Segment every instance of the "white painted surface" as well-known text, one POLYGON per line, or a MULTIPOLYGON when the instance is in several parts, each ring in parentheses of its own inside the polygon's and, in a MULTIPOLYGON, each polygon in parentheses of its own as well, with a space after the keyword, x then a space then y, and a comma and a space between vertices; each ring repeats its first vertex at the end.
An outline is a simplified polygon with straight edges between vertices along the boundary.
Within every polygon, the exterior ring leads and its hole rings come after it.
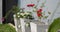
POLYGON ((15 27, 17 32, 18 32, 17 23, 16 15, 13 15, 14 19, 15 27))
POLYGON ((48 25, 47 25, 43 24, 45 25, 41 24, 39 25, 38 23, 32 22, 30 23, 31 31, 32 32, 47 32, 48 30, 48 25))
POLYGON ((36 24, 31 22, 30 24, 31 30, 31 32, 37 32, 37 25, 36 24))
POLYGON ((0 24, 2 24, 2 19, 1 21, 2 15, 2 0, 0 0, 0 24))
POLYGON ((21 18, 17 19, 15 14, 14 16, 13 14, 15 26, 16 30, 16 32, 31 32, 31 31, 30 27, 26 27, 26 22, 29 21, 29 20, 24 21, 26 20, 23 18, 21 18))
POLYGON ((20 18, 21 26, 21 28, 22 32, 25 32, 25 22, 23 21, 26 21, 22 18, 20 18))

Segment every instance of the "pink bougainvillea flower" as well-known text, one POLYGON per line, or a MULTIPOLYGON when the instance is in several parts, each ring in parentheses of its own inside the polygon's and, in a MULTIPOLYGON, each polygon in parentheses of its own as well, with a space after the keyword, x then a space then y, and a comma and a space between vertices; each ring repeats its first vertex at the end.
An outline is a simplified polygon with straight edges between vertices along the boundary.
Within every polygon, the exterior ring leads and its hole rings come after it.
POLYGON ((0 20, 4 21, 5 19, 3 16, 0 20))
POLYGON ((36 4, 27 4, 27 7, 32 7, 36 4))

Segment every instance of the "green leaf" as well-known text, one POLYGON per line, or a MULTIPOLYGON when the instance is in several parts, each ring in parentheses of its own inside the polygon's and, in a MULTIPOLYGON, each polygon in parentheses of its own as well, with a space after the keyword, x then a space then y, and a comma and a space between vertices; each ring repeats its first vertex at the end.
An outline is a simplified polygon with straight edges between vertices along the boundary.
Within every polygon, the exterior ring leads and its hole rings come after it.
POLYGON ((43 17, 45 18, 49 17, 47 16, 43 17))
POLYGON ((48 14, 51 14, 51 12, 48 12, 48 14))

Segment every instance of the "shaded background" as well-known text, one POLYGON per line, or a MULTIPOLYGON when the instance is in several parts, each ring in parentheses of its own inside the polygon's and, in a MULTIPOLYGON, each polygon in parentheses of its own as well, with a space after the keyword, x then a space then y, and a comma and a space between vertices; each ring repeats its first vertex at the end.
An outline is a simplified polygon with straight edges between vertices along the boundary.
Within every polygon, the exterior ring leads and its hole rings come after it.
MULTIPOLYGON (((13 6, 18 4, 18 0, 3 0, 3 7, 2 11, 3 10, 2 12, 3 16, 2 14, 3 18, 5 15, 13 6)), ((4 23, 10 23, 14 24, 14 21, 12 21, 13 15, 12 11, 8 16, 8 19, 4 19, 6 20, 2 22, 4 23)))

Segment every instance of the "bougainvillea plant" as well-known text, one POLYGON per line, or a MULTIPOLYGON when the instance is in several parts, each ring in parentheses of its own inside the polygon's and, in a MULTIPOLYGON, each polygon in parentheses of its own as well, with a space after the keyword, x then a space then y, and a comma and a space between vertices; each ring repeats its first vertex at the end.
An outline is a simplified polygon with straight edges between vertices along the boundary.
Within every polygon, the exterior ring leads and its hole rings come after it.
MULTIPOLYGON (((10 15, 11 11, 15 17, 16 16, 17 19, 22 18, 26 18, 33 19, 32 14, 31 16, 31 12, 24 12, 24 9, 26 8, 20 8, 17 6, 13 6, 5 15, 3 18, 0 19, 3 21, 9 17, 8 15, 10 15)), ((29 6, 29 5, 28 4, 28 6, 29 6)), ((31 4, 31 6, 32 6, 32 5, 31 4)))
POLYGON ((32 17, 32 13, 30 12, 19 12, 13 16, 16 16, 18 18, 23 18, 30 19, 34 18, 32 17))
MULTIPOLYGON (((37 8, 39 4, 40 0, 36 0, 37 2, 37 4, 33 4, 33 2, 32 2, 29 4, 27 4, 27 7, 32 7, 34 13, 35 11, 37 15, 37 17, 41 20, 43 17, 45 20, 48 16, 45 15, 45 11, 43 11, 43 9, 45 6, 46 0, 43 0, 45 1, 40 4, 42 5, 38 7, 40 8, 37 8)), ((51 13, 48 11, 47 13, 50 15, 51 13)))
MULTIPOLYGON (((19 13, 21 9, 19 9, 15 4, 5 15, 4 17, 0 18, 0 20, 4 21, 7 20, 11 12, 14 14, 17 14, 18 11, 19 13)), ((12 18, 12 20, 13 20, 13 19, 12 18)))

